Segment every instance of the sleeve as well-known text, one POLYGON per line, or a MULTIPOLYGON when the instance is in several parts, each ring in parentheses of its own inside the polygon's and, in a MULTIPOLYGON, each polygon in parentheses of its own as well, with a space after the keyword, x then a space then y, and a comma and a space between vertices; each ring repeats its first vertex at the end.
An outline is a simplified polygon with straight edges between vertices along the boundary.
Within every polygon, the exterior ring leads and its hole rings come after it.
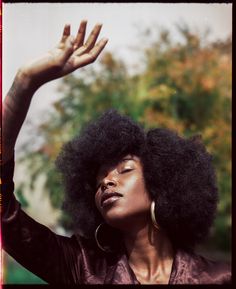
POLYGON ((49 283, 79 283, 79 263, 81 252, 79 245, 75 242, 74 238, 66 237, 58 235, 45 226, 37 222, 29 216, 21 209, 21 205, 16 199, 13 193, 14 189, 13 175, 14 171, 14 158, 13 158, 1 167, 2 204, 1 213, 2 237, 2 243, 3 249, 24 267, 49 283))

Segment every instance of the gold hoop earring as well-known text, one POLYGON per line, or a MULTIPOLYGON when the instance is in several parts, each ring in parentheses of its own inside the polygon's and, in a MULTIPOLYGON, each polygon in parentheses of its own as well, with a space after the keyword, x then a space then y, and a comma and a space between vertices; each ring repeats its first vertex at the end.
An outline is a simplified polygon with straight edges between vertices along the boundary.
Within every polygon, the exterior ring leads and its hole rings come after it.
POLYGON ((152 201, 150 210, 151 212, 151 216, 152 222, 154 227, 159 230, 160 228, 158 224, 157 223, 155 215, 155 201, 152 201))
POLYGON ((111 252, 111 250, 103 247, 99 242, 98 239, 98 232, 101 226, 105 224, 106 223, 103 223, 99 224, 100 225, 96 228, 95 233, 95 238, 97 245, 102 251, 107 252, 105 253, 111 252))

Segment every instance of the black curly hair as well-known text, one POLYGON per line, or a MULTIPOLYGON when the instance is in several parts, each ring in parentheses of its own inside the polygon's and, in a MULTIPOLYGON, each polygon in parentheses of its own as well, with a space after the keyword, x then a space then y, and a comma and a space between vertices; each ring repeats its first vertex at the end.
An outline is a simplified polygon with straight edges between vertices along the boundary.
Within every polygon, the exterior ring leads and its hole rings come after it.
POLYGON ((103 164, 112 164, 117 162, 125 155, 132 154, 141 158, 146 188, 156 203, 155 212, 158 223, 166 232, 175 247, 190 249, 206 238, 215 217, 218 199, 215 171, 212 165, 212 157, 206 150, 200 138, 196 136, 187 139, 170 130, 162 128, 152 129, 146 132, 141 126, 128 117, 120 114, 112 108, 104 113, 98 120, 88 125, 81 133, 72 140, 64 145, 56 161, 56 166, 62 174, 65 187, 64 209, 70 214, 79 234, 87 238, 93 238, 96 227, 103 221, 102 217, 96 207, 94 199, 96 188, 96 177, 99 167, 103 164))

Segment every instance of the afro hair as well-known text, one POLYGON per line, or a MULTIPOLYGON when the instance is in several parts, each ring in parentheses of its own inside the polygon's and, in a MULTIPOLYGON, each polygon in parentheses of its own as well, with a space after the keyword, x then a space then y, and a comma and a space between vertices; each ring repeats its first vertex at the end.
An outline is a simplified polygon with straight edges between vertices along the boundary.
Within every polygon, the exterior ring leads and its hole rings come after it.
POLYGON ((96 190, 96 177, 99 167, 103 164, 112 164, 118 162, 124 155, 131 154, 139 156, 143 165, 143 172, 146 187, 151 197, 156 202, 155 213, 157 221, 161 228, 165 230, 175 247, 190 249, 207 237, 215 217, 218 198, 215 173, 212 164, 212 157, 206 150, 199 137, 195 136, 187 139, 170 130, 162 128, 152 129, 146 132, 141 126, 128 117, 121 115, 113 108, 104 113, 98 120, 89 124, 81 133, 72 140, 64 145, 56 161, 56 166, 62 174, 65 187, 64 209, 69 213, 74 223, 74 227, 79 234, 87 238, 93 238, 96 228, 103 220, 95 205, 94 197, 96 190))

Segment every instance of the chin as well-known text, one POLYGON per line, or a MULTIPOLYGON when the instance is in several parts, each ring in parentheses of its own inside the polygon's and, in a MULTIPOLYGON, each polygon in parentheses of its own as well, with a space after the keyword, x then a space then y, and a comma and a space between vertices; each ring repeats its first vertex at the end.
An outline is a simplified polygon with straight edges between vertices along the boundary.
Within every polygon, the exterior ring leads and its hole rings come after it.
POLYGON ((103 217, 108 224, 113 227, 118 227, 116 228, 122 227, 122 223, 123 225, 126 219, 127 221, 127 214, 125 214, 125 210, 121 208, 113 208, 109 209, 105 212, 103 212, 103 217))

